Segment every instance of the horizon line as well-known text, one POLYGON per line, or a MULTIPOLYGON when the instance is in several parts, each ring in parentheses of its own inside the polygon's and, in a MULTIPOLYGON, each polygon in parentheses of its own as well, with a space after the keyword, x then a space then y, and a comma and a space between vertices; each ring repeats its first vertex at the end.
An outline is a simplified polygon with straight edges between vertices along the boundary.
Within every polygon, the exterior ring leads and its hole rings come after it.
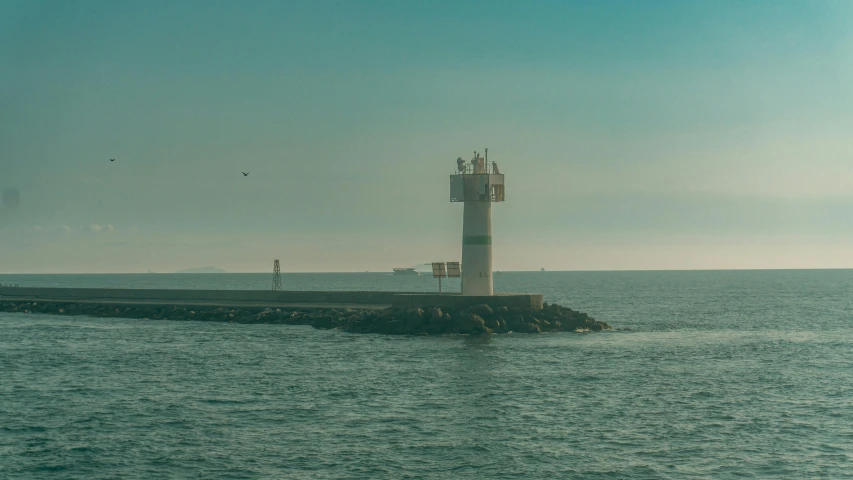
MULTIPOLYGON (((493 273, 608 273, 631 272, 710 272, 787 271, 814 271, 837 270, 853 270, 853 267, 815 267, 813 268, 730 268, 708 269, 619 269, 547 270, 494 270, 493 273)), ((61 273, 53 272, 42 273, 0 272, 0 275, 219 275, 240 274, 244 275, 267 274, 272 274, 272 272, 263 271, 241 272, 176 272, 65 272, 61 273)), ((392 274, 392 271, 379 270, 377 271, 281 271, 281 275, 297 274, 392 274)), ((424 272, 424 276, 430 276, 428 272, 424 272)))

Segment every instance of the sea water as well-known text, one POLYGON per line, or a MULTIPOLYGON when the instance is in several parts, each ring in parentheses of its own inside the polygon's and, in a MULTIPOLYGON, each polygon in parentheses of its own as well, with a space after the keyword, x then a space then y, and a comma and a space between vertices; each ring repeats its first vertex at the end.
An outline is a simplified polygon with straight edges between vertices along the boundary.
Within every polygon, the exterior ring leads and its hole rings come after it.
MULTIPOLYGON (((302 326, 156 321, 0 313, 0 479, 201 478, 439 478, 615 478, 853 478, 853 270, 822 271, 608 272, 507 272, 494 277, 497 291, 544 292, 546 300, 581 310, 614 326, 615 332, 580 334, 412 337, 351 334, 302 326)), ((30 286, 160 288, 270 288, 272 275, 112 275, 0 276, 0 282, 30 286)), ((284 289, 392 290, 431 291, 438 288, 434 278, 366 274, 284 274, 284 289)))

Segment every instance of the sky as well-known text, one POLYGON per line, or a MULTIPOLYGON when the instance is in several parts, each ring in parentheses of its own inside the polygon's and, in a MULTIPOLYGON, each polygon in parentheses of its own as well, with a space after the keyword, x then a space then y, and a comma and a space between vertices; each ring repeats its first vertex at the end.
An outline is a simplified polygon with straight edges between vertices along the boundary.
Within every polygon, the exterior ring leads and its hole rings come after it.
POLYGON ((774 0, 697 2, 606 0, 279 1, 0 0, 0 188, 19 198, 0 205, 0 273, 52 273, 163 272, 212 265, 234 272, 267 272, 278 257, 284 271, 381 271, 433 261, 455 261, 461 257, 462 205, 449 203, 449 178, 459 158, 487 149, 506 177, 506 203, 493 205, 493 253, 495 270, 575 270, 853 268, 853 21, 853 2, 774 0))

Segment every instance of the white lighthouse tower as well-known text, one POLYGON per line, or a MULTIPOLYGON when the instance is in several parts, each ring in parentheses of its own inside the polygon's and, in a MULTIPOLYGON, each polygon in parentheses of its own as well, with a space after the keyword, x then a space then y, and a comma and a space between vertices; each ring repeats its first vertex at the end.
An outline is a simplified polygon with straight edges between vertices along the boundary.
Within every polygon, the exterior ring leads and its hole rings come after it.
POLYGON ((488 149, 485 149, 485 158, 475 151, 470 163, 464 161, 461 157, 457 159, 458 173, 450 176, 450 202, 464 202, 462 262, 462 295, 489 296, 493 295, 492 262, 491 203, 504 201, 504 175, 499 172, 496 163, 488 163, 488 149))

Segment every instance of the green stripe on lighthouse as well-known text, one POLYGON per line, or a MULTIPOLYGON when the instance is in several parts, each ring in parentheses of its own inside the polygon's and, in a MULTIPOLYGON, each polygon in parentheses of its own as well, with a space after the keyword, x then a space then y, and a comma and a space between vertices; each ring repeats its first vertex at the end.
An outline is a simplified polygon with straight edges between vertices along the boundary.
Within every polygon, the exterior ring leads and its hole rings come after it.
POLYGON ((489 235, 472 235, 470 236, 463 236, 463 245, 492 245, 492 237, 489 235))

